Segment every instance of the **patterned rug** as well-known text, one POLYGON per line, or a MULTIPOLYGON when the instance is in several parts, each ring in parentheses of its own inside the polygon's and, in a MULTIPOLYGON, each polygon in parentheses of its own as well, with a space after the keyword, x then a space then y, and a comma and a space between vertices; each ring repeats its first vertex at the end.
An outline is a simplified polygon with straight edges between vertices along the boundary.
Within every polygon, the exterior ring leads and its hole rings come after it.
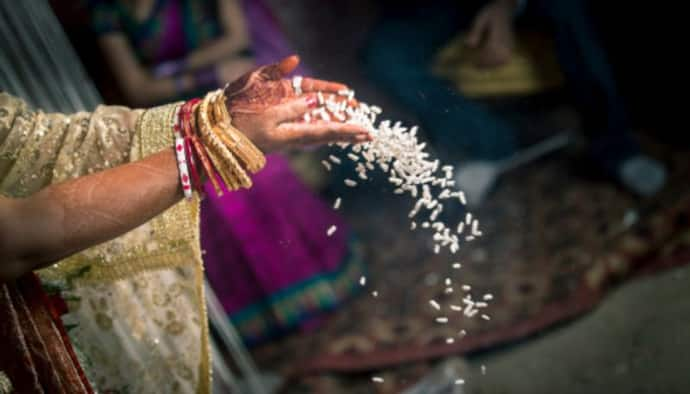
POLYGON ((658 147, 654 153, 670 166, 670 183, 661 195, 650 201, 637 200, 607 181, 581 175, 581 157, 566 156, 549 159, 512 173, 502 181, 485 205, 476 214, 481 220, 484 236, 462 247, 458 255, 432 254, 429 232, 410 231, 406 216, 410 199, 391 199, 389 190, 375 183, 343 198, 347 216, 366 245, 370 270, 365 292, 337 312, 317 330, 303 335, 297 334, 255 350, 254 354, 261 367, 280 371, 292 377, 289 392, 372 392, 371 375, 386 376, 385 385, 376 385, 378 392, 396 392, 418 380, 429 369, 431 360, 484 350, 534 335, 557 323, 569 320, 590 310, 617 284, 631 277, 690 262, 690 163, 687 152, 673 152, 658 147), (459 294, 444 294, 445 278, 471 285, 475 299, 486 293, 493 293, 494 299, 487 311, 492 320, 461 318, 461 313, 452 316, 448 324, 437 324, 434 319, 440 314, 429 306, 428 300, 435 299, 445 305, 450 296, 459 299, 459 294), (459 330, 466 330, 467 335, 451 344, 446 343, 446 337, 457 337, 459 330), (460 271, 451 268, 453 261, 463 262, 460 271))

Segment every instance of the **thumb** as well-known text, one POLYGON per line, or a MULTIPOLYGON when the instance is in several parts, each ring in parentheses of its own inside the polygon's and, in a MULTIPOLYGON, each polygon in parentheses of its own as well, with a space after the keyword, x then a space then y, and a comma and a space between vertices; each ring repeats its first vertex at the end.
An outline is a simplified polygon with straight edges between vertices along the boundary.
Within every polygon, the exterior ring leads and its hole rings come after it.
POLYGON ((270 80, 277 80, 283 78, 292 72, 296 68, 300 61, 300 58, 296 55, 292 55, 283 59, 279 62, 265 67, 261 70, 261 74, 266 78, 270 80))
POLYGON ((485 31, 487 27, 488 18, 487 13, 481 12, 474 20, 465 40, 467 46, 474 48, 478 47, 482 40, 485 31))
POLYGON ((317 98, 313 95, 307 95, 309 96, 296 98, 270 108, 269 111, 276 121, 278 123, 289 121, 293 121, 300 118, 308 111, 317 105, 317 98))

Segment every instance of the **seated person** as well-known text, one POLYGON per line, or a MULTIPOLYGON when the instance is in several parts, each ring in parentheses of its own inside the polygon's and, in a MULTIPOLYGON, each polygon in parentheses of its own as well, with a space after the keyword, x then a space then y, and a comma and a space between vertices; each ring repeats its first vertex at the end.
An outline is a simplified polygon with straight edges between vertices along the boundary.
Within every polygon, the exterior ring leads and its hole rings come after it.
POLYGON ((430 4, 409 0, 393 2, 384 7, 384 14, 372 33, 366 52, 366 62, 373 78, 405 104, 416 111, 426 132, 441 153, 457 160, 457 149, 469 160, 497 160, 512 154, 516 148, 516 131, 514 127, 479 104, 461 96, 451 85, 431 74, 431 62, 440 48, 463 29, 468 29, 466 45, 476 50, 478 67, 497 67, 511 59, 514 42, 514 22, 516 18, 546 29, 555 41, 557 56, 570 92, 583 121, 583 129, 590 139, 590 155, 597 165, 632 192, 642 196, 652 196, 664 185, 666 174, 663 164, 643 154, 631 133, 628 117, 605 55, 588 16, 587 2, 576 0, 501 0, 460 2, 452 0, 440 0, 430 4))

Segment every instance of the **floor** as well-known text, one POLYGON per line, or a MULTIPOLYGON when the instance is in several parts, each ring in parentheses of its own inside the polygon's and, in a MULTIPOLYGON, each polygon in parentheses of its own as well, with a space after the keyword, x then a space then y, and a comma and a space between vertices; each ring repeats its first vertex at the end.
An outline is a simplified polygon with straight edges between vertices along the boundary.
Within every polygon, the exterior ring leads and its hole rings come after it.
POLYGON ((470 364, 473 368, 473 377, 468 378, 467 394, 476 394, 600 393, 671 394, 690 393, 690 265, 664 273, 630 282, 611 294, 595 311, 571 323, 518 345, 471 359, 470 364), (480 375, 481 365, 486 365, 486 375, 480 375))

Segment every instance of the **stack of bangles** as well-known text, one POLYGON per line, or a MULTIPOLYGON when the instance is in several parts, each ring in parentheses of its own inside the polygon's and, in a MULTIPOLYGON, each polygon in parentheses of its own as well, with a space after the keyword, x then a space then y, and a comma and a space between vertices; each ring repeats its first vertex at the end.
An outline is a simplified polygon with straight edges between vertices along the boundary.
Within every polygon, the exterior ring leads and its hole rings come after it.
POLYGON ((225 96, 221 89, 209 93, 202 99, 192 99, 178 107, 173 126, 175 141, 175 149, 182 188, 186 198, 191 199, 194 190, 203 196, 203 178, 209 179, 217 195, 222 197, 223 193, 222 183, 228 191, 252 187, 252 182, 247 172, 254 174, 262 169, 266 161, 262 152, 242 133, 233 126, 225 104, 225 96))

